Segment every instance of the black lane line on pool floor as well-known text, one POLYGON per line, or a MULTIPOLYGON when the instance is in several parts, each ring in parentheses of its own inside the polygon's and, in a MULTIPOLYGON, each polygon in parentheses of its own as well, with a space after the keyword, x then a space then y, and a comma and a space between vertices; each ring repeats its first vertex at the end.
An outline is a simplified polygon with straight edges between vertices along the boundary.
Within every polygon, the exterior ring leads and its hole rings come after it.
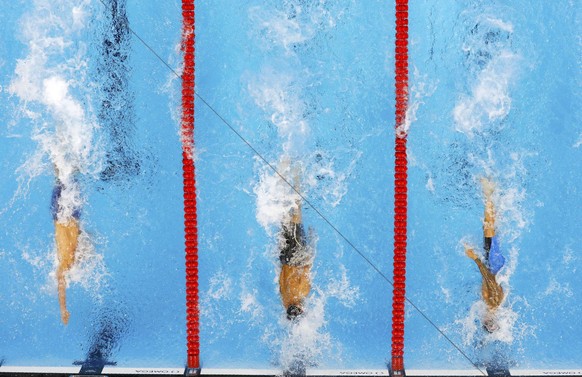
MULTIPOLYGON (((386 281, 393 287, 393 282, 345 236, 306 198, 262 155, 259 151, 255 148, 222 116, 195 90, 193 90, 195 96, 200 100, 245 144, 274 172, 296 193, 300 196, 305 203, 310 207, 355 251, 386 281)), ((468 361, 484 376, 488 376, 476 363, 472 361, 466 353, 458 346, 415 304, 405 295, 406 301, 415 309, 420 313, 423 318, 432 326, 468 361)), ((162 63, 178 78, 183 78, 147 43, 129 26, 129 19, 128 22, 128 28, 133 35, 162 63)), ((103 0, 99 0, 105 7, 106 5, 103 0)))

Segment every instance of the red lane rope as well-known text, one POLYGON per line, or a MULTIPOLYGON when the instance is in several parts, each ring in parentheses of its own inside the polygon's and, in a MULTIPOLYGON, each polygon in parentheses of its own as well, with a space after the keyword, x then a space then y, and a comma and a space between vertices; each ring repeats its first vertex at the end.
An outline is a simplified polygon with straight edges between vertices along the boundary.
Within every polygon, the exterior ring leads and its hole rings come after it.
POLYGON ((395 143, 395 191, 394 214, 394 260, 393 264, 394 270, 392 325, 392 357, 391 368, 395 375, 404 373, 404 330, 405 296, 406 264, 407 232, 407 200, 408 196, 407 183, 407 132, 405 128, 405 121, 408 102, 408 0, 396 0, 395 12, 396 16, 395 61, 395 92, 396 96, 395 117, 396 136, 395 143))
POLYGON ((187 360, 188 368, 196 369, 200 368, 199 353, 199 315, 198 292, 198 239, 196 197, 196 188, 194 154, 194 98, 195 76, 195 9, 194 0, 182 0, 182 13, 183 19, 182 42, 181 46, 184 56, 184 66, 182 76, 182 114, 181 125, 183 176, 184 206, 185 244, 186 264, 186 301, 187 311, 186 315, 187 337, 187 360))

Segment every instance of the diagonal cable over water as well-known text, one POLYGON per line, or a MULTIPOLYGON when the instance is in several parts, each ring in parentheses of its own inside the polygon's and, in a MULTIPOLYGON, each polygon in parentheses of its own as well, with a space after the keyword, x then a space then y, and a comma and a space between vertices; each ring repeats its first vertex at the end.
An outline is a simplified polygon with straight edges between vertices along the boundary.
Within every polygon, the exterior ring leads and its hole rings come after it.
MULTIPOLYGON (((317 208, 295 188, 293 184, 288 180, 247 140, 209 103, 194 89, 194 95, 212 111, 240 140, 249 147, 256 156, 261 160, 277 175, 310 207, 316 212, 321 219, 325 222, 374 270, 390 285, 393 286, 393 282, 362 252, 317 208)), ((405 297, 406 301, 457 350, 470 364, 486 377, 488 375, 451 339, 415 304, 407 297, 405 297)), ((173 68, 141 37, 128 25, 127 26, 129 31, 164 65, 178 78, 181 79, 181 75, 173 68)), ((104 0, 99 0, 100 3, 107 7, 104 0)))

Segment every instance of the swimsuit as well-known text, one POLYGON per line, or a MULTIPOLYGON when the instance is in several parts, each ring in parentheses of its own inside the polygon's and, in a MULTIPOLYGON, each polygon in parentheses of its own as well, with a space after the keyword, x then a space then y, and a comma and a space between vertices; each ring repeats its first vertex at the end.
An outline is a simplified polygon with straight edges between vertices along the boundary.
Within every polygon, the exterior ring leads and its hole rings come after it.
POLYGON ((484 243, 484 248, 486 252, 486 259, 488 267, 492 274, 497 274, 499 270, 504 266, 505 260, 504 256, 501 254, 501 250, 497 236, 490 238, 485 236, 484 243))
MULTIPOLYGON (((59 201, 61 197, 63 186, 61 182, 57 180, 57 184, 54 187, 52 192, 51 205, 51 213, 54 221, 58 221, 58 214, 61 208, 59 201)), ((72 217, 77 220, 80 218, 81 211, 79 207, 74 208, 72 213, 72 217)))
POLYGON ((283 242, 279 258, 282 264, 294 266, 298 267, 306 265, 310 258, 306 241, 305 232, 302 224, 291 223, 282 227, 283 242))

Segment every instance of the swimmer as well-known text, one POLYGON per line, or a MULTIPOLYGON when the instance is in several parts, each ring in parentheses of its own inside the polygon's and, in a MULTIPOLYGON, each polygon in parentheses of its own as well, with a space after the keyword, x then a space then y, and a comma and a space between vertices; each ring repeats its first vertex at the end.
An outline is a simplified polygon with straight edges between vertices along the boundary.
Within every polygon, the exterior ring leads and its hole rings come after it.
POLYGON ((55 228, 55 237, 57 249, 58 265, 56 275, 57 277, 59 302, 62 322, 67 326, 70 316, 66 306, 66 284, 65 275, 71 268, 75 261, 75 256, 78 244, 78 239, 80 232, 79 224, 80 210, 75 208, 70 218, 63 219, 58 217, 61 207, 60 201, 62 196, 62 193, 65 188, 61 181, 57 178, 52 194, 51 206, 51 210, 55 228))
POLYGON ((478 257, 471 246, 465 245, 465 254, 476 263, 482 276, 482 295, 487 307, 483 323, 484 328, 491 333, 498 329, 499 327, 495 319, 495 311, 501 304, 504 298, 504 293, 502 288, 496 279, 496 275, 505 263, 505 259, 501 253, 499 243, 495 231, 495 211, 491 196, 492 196, 495 185, 484 177, 481 182, 486 200, 483 226, 484 238, 485 263, 478 257))
POLYGON ((312 263, 312 257, 311 248, 308 244, 302 221, 301 202, 297 201, 295 207, 291 210, 289 222, 282 224, 281 235, 282 233, 282 240, 280 244, 280 261, 282 265, 279 280, 280 292, 283 304, 289 320, 293 320, 302 314, 304 301, 311 289, 311 281, 310 274, 312 263))

